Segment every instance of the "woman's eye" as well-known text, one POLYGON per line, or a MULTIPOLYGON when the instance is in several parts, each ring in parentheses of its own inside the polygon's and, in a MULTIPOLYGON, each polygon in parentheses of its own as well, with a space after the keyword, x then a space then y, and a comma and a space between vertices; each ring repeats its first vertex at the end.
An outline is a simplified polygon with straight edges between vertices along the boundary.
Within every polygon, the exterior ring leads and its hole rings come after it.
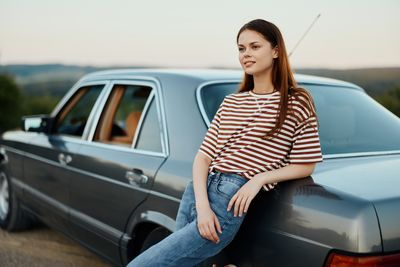
POLYGON ((259 46, 253 46, 253 50, 254 48, 255 50, 261 47, 259 46))
POLYGON ((244 50, 244 48, 240 47, 238 49, 239 52, 243 52, 244 50))

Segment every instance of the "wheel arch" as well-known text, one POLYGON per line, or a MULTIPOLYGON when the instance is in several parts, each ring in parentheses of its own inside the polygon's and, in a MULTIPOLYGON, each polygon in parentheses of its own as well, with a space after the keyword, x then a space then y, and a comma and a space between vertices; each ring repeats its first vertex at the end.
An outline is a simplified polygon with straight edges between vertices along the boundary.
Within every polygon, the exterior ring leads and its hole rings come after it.
POLYGON ((157 228, 161 227, 167 230, 172 233, 175 229, 175 220, 164 214, 160 212, 152 210, 148 210, 144 211, 138 212, 132 218, 128 224, 126 231, 124 235, 121 239, 120 248, 121 246, 121 258, 123 263, 126 264, 132 259, 139 254, 141 248, 146 238, 151 232, 157 228))

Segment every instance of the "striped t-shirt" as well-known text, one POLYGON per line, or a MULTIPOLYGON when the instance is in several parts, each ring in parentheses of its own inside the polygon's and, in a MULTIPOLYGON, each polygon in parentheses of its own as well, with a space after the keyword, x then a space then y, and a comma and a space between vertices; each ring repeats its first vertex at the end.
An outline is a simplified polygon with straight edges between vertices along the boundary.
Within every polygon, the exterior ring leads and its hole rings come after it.
MULTIPOLYGON (((322 161, 322 157, 317 125, 317 120, 306 106, 292 97, 289 98, 289 103, 293 108, 293 114, 288 114, 279 133, 270 139, 261 139, 275 124, 280 97, 280 91, 262 95, 249 92, 234 93, 225 97, 214 117, 199 149, 203 153, 212 160, 208 171, 216 170, 221 172, 236 173, 249 179, 258 173, 278 169, 292 163, 312 163, 322 161)), ((263 185, 266 191, 274 188, 277 183, 263 185)))

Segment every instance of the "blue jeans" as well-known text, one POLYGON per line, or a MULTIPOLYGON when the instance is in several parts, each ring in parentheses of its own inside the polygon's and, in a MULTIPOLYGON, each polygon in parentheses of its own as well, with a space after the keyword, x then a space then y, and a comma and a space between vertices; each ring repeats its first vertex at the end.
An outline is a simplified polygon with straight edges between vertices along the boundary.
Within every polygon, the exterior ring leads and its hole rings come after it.
POLYGON ((151 247, 138 256, 127 265, 127 267, 150 267, 194 266, 208 258, 217 254, 231 242, 238 231, 243 221, 245 215, 233 217, 233 208, 227 213, 227 207, 230 200, 233 196, 249 179, 236 174, 215 171, 208 174, 207 181, 207 187, 208 197, 211 208, 218 218, 222 229, 222 234, 218 233, 220 242, 216 244, 202 237, 198 231, 197 222, 197 216, 193 184, 192 180, 189 182, 182 197, 178 211, 176 222, 176 230, 166 238, 151 247))

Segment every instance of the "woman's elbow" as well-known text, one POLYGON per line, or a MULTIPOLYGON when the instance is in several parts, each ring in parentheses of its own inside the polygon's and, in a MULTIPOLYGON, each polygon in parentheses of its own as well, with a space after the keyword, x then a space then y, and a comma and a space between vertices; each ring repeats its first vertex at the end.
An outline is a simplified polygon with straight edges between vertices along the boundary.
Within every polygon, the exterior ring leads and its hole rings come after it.
POLYGON ((297 167, 301 169, 301 173, 302 173, 304 177, 310 176, 314 171, 315 169, 316 163, 307 163, 303 164, 294 164, 298 166, 297 167))
POLYGON ((205 162, 203 163, 208 166, 211 164, 211 159, 207 156, 204 154, 200 152, 197 152, 197 153, 195 157, 195 161, 205 162))
POLYGON ((306 170, 307 176, 309 176, 313 173, 315 169, 316 163, 311 163, 307 164, 303 164, 306 165, 306 170))

